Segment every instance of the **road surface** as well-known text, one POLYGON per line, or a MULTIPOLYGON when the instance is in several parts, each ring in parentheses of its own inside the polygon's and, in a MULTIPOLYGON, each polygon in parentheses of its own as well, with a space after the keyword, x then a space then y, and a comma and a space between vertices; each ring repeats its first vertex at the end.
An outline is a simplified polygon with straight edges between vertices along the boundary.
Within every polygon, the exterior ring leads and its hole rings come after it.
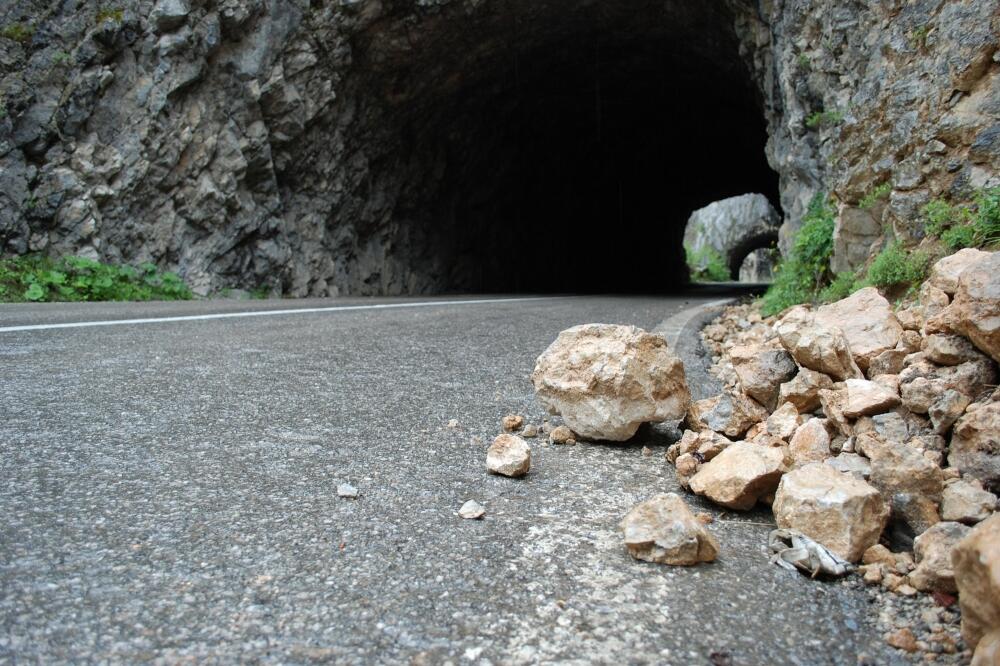
POLYGON ((527 379, 535 358, 562 329, 583 322, 629 323, 652 328, 669 315, 716 294, 695 298, 582 297, 469 303, 452 297, 427 303, 407 299, 20 306, 0 306, 0 662, 327 663, 456 663, 856 664, 862 654, 881 664, 899 660, 882 642, 867 595, 856 583, 819 583, 769 564, 764 549, 770 516, 762 510, 736 517, 691 496, 693 508, 712 512, 722 549, 718 562, 687 569, 638 563, 627 555, 616 527, 630 506, 657 493, 678 490, 661 435, 647 429, 627 445, 550 446, 533 439, 532 473, 520 481, 486 475, 485 450, 507 412, 520 412, 537 425, 543 418, 527 379), (488 511, 483 521, 460 520, 455 513, 467 499, 477 499, 488 511), (162 321, 54 328, 49 325, 150 318, 162 321), (312 312, 217 317, 213 315, 301 308, 312 312), (337 497, 336 486, 348 481, 361 491, 355 500, 337 497), (330 309, 397 303, 407 307, 330 309))

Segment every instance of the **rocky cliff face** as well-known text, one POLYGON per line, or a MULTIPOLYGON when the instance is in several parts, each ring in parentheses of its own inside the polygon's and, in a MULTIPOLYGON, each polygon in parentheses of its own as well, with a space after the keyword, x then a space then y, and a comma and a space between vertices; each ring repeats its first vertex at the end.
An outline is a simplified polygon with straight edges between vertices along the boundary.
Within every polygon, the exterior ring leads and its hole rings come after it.
MULTIPOLYGON (((13 0, 0 9, 0 247, 4 253, 80 253, 112 261, 151 261, 182 274, 199 290, 262 284, 289 295, 415 293, 440 290, 554 288, 568 283, 587 256, 654 267, 679 256, 686 213, 722 196, 774 188, 773 176, 758 154, 767 129, 767 159, 778 177, 787 230, 793 229, 806 201, 819 189, 833 190, 846 212, 883 180, 893 185, 887 204, 864 212, 880 219, 843 228, 845 247, 882 239, 881 218, 907 239, 919 234, 912 211, 932 196, 962 197, 971 187, 996 181, 1000 109, 995 2, 988 0, 957 2, 665 2, 640 8, 565 0, 542 5, 524 0, 132 0, 104 5, 80 0, 13 0), (582 223, 602 223, 616 233, 578 238, 582 223)), ((607 285, 610 273, 594 277, 594 286, 607 285)))

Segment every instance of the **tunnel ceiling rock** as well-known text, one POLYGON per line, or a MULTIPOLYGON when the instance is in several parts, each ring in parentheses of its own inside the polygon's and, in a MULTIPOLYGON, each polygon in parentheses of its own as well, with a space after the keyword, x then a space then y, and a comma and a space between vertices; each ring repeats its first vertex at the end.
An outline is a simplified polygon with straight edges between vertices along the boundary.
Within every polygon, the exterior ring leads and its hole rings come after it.
POLYGON ((760 191, 783 209, 785 242, 814 191, 834 190, 844 205, 854 205, 875 183, 893 181, 884 220, 904 232, 915 208, 929 196, 987 182, 996 175, 997 157, 989 132, 998 114, 995 7, 987 0, 939 5, 792 0, 770 6, 739 0, 637 3, 509 0, 125 0, 112 7, 81 0, 13 0, 0 7, 0 25, 27 28, 0 39, 0 247, 3 253, 77 253, 116 262, 150 261, 180 273, 199 290, 266 285, 287 295, 388 294, 467 290, 659 289, 682 280, 682 232, 689 212, 719 198, 760 191))

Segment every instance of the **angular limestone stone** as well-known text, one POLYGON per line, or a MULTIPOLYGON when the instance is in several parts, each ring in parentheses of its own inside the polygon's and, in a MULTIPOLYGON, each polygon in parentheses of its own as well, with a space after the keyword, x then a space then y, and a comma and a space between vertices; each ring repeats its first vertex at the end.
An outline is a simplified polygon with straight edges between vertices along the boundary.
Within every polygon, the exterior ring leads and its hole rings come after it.
POLYGON ((844 381, 846 397, 842 410, 845 417, 852 419, 865 415, 873 415, 887 412, 901 403, 898 393, 892 390, 882 383, 861 379, 852 379, 844 381))
MULTIPOLYGON (((952 302, 947 309, 948 317, 952 323, 951 328, 965 336, 980 350, 996 361, 1000 362, 1000 252, 996 252, 970 266, 961 273, 959 285, 952 302)), ((940 316, 946 316, 946 312, 942 312, 940 316)))
POLYGON ((914 542, 914 553, 917 566, 909 576, 910 583, 918 590, 926 592, 937 591, 952 593, 957 592, 951 560, 952 548, 969 533, 970 528, 957 522, 940 522, 917 536, 914 542))
POLYGON ((933 425, 935 432, 942 435, 946 434, 951 427, 962 415, 970 402, 969 397, 952 389, 945 389, 930 405, 927 412, 933 425))
POLYGON ((767 419, 768 413, 761 405, 751 398, 738 393, 727 392, 716 396, 698 401, 693 406, 691 411, 693 416, 708 428, 731 438, 738 438, 745 434, 750 427, 767 419))
POLYGON ((797 368, 791 356, 783 349, 770 347, 763 345, 740 345, 730 349, 728 354, 738 378, 743 392, 771 411, 775 408, 780 385, 796 375, 797 368))
POLYGON ((959 287, 959 278, 966 269, 984 259, 989 257, 991 253, 972 248, 964 248, 953 254, 940 259, 932 266, 928 280, 929 284, 950 296, 955 294, 959 287))
POLYGON ((872 432, 857 436, 856 444, 861 453, 869 459, 871 466, 870 482, 892 503, 892 508, 918 534, 940 520, 937 507, 942 495, 944 476, 940 467, 908 445, 888 441, 872 432))
POLYGON ((778 437, 787 441, 793 435, 799 426, 799 413, 794 404, 787 402, 784 403, 768 417, 766 422, 767 432, 773 436, 778 437))
POLYGON ((867 369, 872 359, 885 351, 894 349, 900 340, 903 330, 894 313, 890 303, 873 286, 860 290, 846 298, 817 309, 815 315, 815 321, 819 326, 838 327, 846 337, 855 361, 862 370, 867 369))
POLYGON ((839 381, 852 377, 861 378, 862 374, 853 358, 847 338, 839 327, 816 323, 813 314, 803 307, 795 307, 779 321, 775 329, 783 346, 800 366, 826 374, 839 381))
POLYGON ((497 437, 487 451, 487 469, 492 473, 510 477, 517 477, 524 476, 530 469, 531 454, 529 446, 522 438, 511 434, 502 434, 497 437))
POLYGON ((922 350, 925 354, 927 359, 939 365, 956 365, 981 358, 982 354, 968 339, 960 335, 940 333, 926 336, 922 343, 922 350))
POLYGON ((675 565, 691 565, 714 560, 719 553, 719 545, 717 541, 691 512, 683 500, 675 493, 658 495, 639 504, 630 510, 621 523, 626 546, 630 554, 637 559, 657 563, 675 565))
POLYGON ((971 648, 975 648, 980 639, 987 633, 1000 627, 1000 514, 995 514, 979 524, 952 549, 952 565, 962 613, 962 636, 971 648))
POLYGON ((690 480, 690 487, 693 492, 707 497, 718 504, 737 510, 749 510, 761 498, 773 493, 785 468, 785 450, 781 447, 767 447, 745 442, 735 442, 720 453, 712 460, 703 465, 690 480))
POLYGON ((539 358, 531 377, 538 398, 551 412, 562 415, 566 425, 586 439, 623 441, 632 437, 641 423, 683 419, 691 403, 682 362, 672 353, 663 337, 632 326, 588 324, 564 330, 539 358))
POLYGON ((941 515, 942 519, 948 521, 956 521, 968 524, 975 524, 989 517, 997 508, 998 499, 996 495, 983 489, 978 481, 957 480, 946 485, 942 494, 941 515))
POLYGON ((474 520, 482 518, 485 514, 485 509, 479 503, 474 500, 467 500, 459 510, 459 516, 464 519, 474 520))
POLYGON ((979 480, 988 488, 995 489, 1000 487, 1000 402, 973 404, 968 407, 965 414, 954 424, 948 459, 949 465, 958 468, 964 476, 970 476, 979 480))
POLYGON ((826 464, 813 463, 792 471, 785 475, 778 487, 773 506, 775 518, 779 527, 798 530, 850 562, 858 562, 866 550, 877 543, 889 517, 889 510, 877 489, 853 475, 841 472, 826 464))
POLYGON ((789 453, 794 467, 798 467, 815 462, 822 462, 832 455, 830 448, 831 439, 824 419, 812 418, 797 428, 789 444, 789 453))
POLYGON ((801 367, 795 377, 779 387, 779 403, 789 402, 793 404, 801 414, 805 414, 816 410, 820 405, 819 391, 833 388, 833 381, 828 375, 801 367))

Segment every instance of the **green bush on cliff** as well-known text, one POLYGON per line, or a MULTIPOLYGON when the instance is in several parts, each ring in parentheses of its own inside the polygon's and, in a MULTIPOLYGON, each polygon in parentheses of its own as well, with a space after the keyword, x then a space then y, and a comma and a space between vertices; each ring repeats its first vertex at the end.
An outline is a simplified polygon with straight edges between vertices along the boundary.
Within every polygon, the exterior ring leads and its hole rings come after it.
POLYGON ((833 235, 835 220, 835 210, 822 192, 815 196, 810 204, 789 256, 779 263, 771 286, 762 298, 762 310, 765 316, 770 316, 796 304, 815 301, 830 281, 829 261, 833 251, 833 235))
POLYGON ((137 267, 104 264, 87 258, 70 256, 55 260, 34 255, 0 260, 0 301, 10 302, 186 300, 192 298, 192 292, 176 274, 158 271, 154 264, 144 263, 137 267))
POLYGON ((991 247, 1000 243, 1000 188, 991 188, 977 192, 972 205, 954 205, 942 200, 934 200, 925 205, 921 211, 924 222, 924 230, 927 235, 939 238, 944 245, 953 251, 967 247, 991 247))
POLYGON ((895 242, 883 249, 870 266, 866 275, 865 284, 875 286, 884 289, 890 289, 902 286, 916 286, 926 278, 932 258, 926 253, 921 251, 910 251, 904 248, 899 242, 895 242))

